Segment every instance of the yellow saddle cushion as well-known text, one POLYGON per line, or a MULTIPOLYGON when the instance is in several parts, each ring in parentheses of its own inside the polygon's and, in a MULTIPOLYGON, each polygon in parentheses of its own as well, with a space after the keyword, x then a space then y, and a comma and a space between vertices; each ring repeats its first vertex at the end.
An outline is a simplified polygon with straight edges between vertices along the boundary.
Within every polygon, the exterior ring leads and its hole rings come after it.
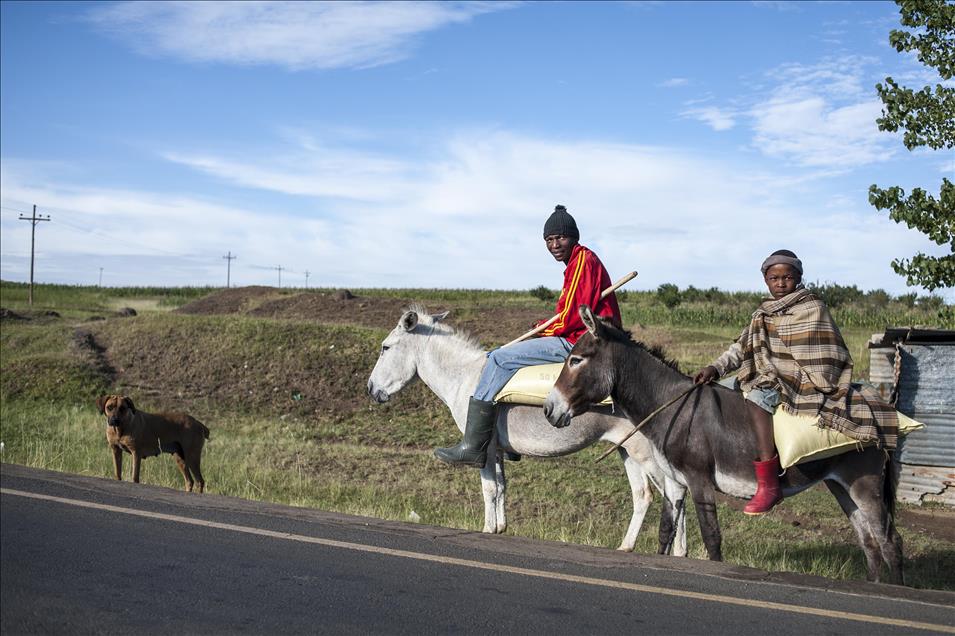
MULTIPOLYGON (((786 468, 799 463, 821 459, 849 451, 860 446, 860 442, 834 430, 817 426, 818 417, 794 416, 779 407, 773 417, 775 441, 782 467, 786 468)), ((563 366, 562 362, 521 368, 495 397, 496 402, 541 406, 555 383, 563 366)), ((916 421, 899 412, 899 435, 902 436, 924 427, 922 423, 916 421)), ((610 406, 612 402, 608 395, 600 404, 610 406)))
MULTIPOLYGON (((785 468, 800 463, 821 459, 843 453, 865 445, 837 431, 817 425, 818 417, 792 415, 778 407, 773 417, 773 427, 776 446, 781 466, 785 468)), ((899 428, 899 435, 902 436, 924 427, 922 423, 916 421, 898 412, 899 428)))
MULTIPOLYGON (((551 363, 553 364, 536 365, 521 368, 495 397, 495 401, 499 402, 541 406, 553 387, 563 367, 563 363, 551 363)), ((599 404, 612 405, 609 396, 599 404)))

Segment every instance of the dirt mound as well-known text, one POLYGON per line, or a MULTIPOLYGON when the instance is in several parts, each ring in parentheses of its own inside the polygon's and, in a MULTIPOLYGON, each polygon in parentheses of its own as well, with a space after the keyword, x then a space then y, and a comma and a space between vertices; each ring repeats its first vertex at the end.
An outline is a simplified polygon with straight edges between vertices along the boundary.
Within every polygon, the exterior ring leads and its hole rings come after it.
POLYGON ((17 313, 9 309, 0 307, 0 319, 5 320, 28 320, 28 318, 17 313))
POLYGON ((0 320, 27 321, 38 319, 40 320, 47 319, 56 319, 61 318, 61 314, 52 310, 35 310, 29 309, 22 313, 18 313, 6 308, 0 307, 0 320))
POLYGON ((389 329, 395 325, 403 310, 412 303, 412 299, 359 297, 347 290, 328 292, 311 291, 289 294, 272 287, 251 286, 224 290, 192 302, 175 311, 179 313, 199 315, 238 314, 267 318, 309 320, 329 324, 353 325, 389 329))
MULTIPOLYGON (((334 325, 353 325, 390 330, 395 326, 403 311, 417 300, 412 297, 389 297, 357 296, 348 290, 314 291, 286 294, 275 288, 267 287, 244 287, 225 290, 210 295, 179 308, 178 313, 205 315, 218 314, 240 314, 265 318, 305 320, 334 325)), ((475 336, 487 347, 498 346, 515 338, 530 329, 535 321, 550 317, 540 312, 527 308, 469 301, 433 302, 427 309, 434 312, 450 310, 449 323, 475 336)))
POLYGON ((385 329, 393 328, 404 310, 411 304, 411 299, 359 297, 348 293, 349 298, 339 292, 307 292, 289 296, 281 297, 265 301, 249 311, 248 315, 260 317, 312 320, 326 324, 351 325, 385 329))
POLYGON ((177 313, 206 315, 244 313, 268 297, 280 295, 280 291, 276 288, 263 286, 249 286, 247 287, 232 288, 208 295, 182 306, 174 311, 177 313))
MULTIPOLYGON (((325 324, 352 325, 390 330, 396 325, 403 312, 415 302, 415 298, 385 298, 365 296, 346 298, 339 292, 310 292, 269 300, 248 311, 248 315, 261 317, 312 320, 325 324)), ((487 347, 498 346, 515 338, 530 329, 535 321, 546 317, 530 309, 492 304, 480 304, 465 302, 444 302, 433 307, 428 306, 427 310, 435 313, 449 309, 448 323, 475 336, 487 347)))
POLYGON ((476 336, 488 348, 502 345, 520 336, 531 329, 538 320, 550 318, 550 314, 544 313, 527 308, 507 306, 503 307, 495 304, 468 306, 456 310, 452 308, 448 321, 455 326, 476 336))

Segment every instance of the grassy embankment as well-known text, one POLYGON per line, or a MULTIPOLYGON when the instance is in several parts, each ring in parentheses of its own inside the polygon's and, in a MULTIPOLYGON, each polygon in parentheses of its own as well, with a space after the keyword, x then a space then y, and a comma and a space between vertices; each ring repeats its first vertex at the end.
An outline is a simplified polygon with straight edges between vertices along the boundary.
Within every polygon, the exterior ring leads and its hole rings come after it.
MULTIPOLYGON (((113 472, 100 417, 92 403, 97 395, 111 391, 128 393, 144 410, 187 409, 212 428, 212 438, 205 449, 204 468, 210 492, 404 521, 414 511, 423 523, 480 530, 484 509, 476 471, 448 469, 431 457, 431 447, 454 443, 459 435, 445 409, 419 382, 385 405, 371 405, 363 389, 386 329, 244 316, 188 316, 165 311, 213 290, 123 290, 42 286, 30 321, 4 320, 0 332, 0 437, 5 445, 2 461, 104 477, 113 472), (106 316, 123 306, 139 307, 138 317, 88 321, 91 315, 106 316), (62 317, 37 315, 52 308, 62 317)), ((592 462, 603 448, 591 448, 571 457, 509 464, 509 534, 615 548, 630 516, 629 489, 618 461, 592 462)), ((787 570, 840 578, 863 578, 865 565, 851 528, 829 493, 816 489, 783 503, 781 513, 751 520, 725 504, 720 507, 726 561, 772 570, 787 570)), ((662 346, 690 372, 724 349, 747 317, 753 305, 662 307, 650 293, 629 293, 622 298, 625 321, 639 338, 662 346)), ((903 528, 910 585, 955 590, 955 544, 903 528)), ((552 303, 521 292, 361 290, 361 296, 415 298, 437 308, 454 304, 457 315, 467 315, 469 303, 492 302, 546 312, 552 303)), ((864 342, 887 324, 940 324, 936 314, 906 307, 887 308, 881 324, 850 314, 844 333, 855 358, 858 377, 865 377, 869 357, 864 342)), ((181 477, 166 456, 144 462, 143 482, 181 488, 181 477)), ((25 314, 25 289, 4 283, 0 305, 25 314)), ((636 550, 654 552, 658 501, 649 513, 636 550)), ((702 559, 704 552, 692 512, 689 533, 691 555, 702 559)))

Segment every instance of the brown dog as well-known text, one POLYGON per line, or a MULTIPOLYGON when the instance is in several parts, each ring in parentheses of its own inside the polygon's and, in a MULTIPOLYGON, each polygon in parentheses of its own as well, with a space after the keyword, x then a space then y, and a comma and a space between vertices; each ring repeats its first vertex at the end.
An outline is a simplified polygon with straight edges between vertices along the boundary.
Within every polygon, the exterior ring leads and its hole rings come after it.
POLYGON ((133 482, 139 483, 141 460, 146 457, 156 456, 164 452, 172 454, 185 480, 185 491, 192 492, 195 480, 200 493, 204 491, 204 481, 200 467, 201 456, 204 440, 209 439, 209 431, 207 427, 186 413, 171 413, 153 414, 137 411, 129 397, 118 395, 106 395, 97 399, 97 406, 107 419, 106 439, 112 450, 116 479, 121 481, 122 455, 124 451, 131 454, 133 459, 133 482))

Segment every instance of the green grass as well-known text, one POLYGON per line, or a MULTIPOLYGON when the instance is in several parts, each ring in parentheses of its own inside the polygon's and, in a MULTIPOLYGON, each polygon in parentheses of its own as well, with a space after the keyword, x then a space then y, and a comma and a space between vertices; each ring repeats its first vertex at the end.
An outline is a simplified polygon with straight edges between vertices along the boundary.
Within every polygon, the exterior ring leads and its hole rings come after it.
MULTIPOLYGON (((201 416, 214 432, 203 453, 207 492, 401 521, 416 513, 421 523, 480 531, 483 521, 483 504, 477 472, 449 468, 431 458, 430 450, 343 442, 327 443, 315 438, 312 424, 296 418, 274 419, 214 413, 201 416)), ((528 460, 509 465, 508 533, 518 536, 616 548, 630 519, 630 493, 620 464, 613 461, 593 463, 601 448, 590 448, 574 456, 553 460, 528 460)), ((803 519, 798 528, 774 515, 753 519, 723 505, 719 506, 725 561, 775 571, 792 571, 837 578, 864 579, 864 560, 847 521, 830 494, 813 489, 781 505, 787 516, 803 519)), ((95 408, 3 400, 0 404, 0 437, 5 445, 2 461, 112 479, 112 460, 105 441, 105 422, 95 408)), ((955 590, 955 545, 903 529, 908 584, 920 587, 955 590)), ((169 455, 143 461, 142 482, 181 490, 183 482, 169 455)), ((655 529, 660 514, 658 496, 648 514, 636 551, 653 554, 656 549, 655 529)), ((706 558, 693 511, 688 514, 688 540, 690 557, 706 558)), ((124 479, 129 479, 130 460, 124 464, 124 479)))
MULTIPOLYGON (((113 312, 122 307, 132 307, 137 310, 169 310, 218 290, 210 287, 134 287, 116 288, 89 286, 38 284, 34 286, 34 304, 32 309, 54 311, 71 318, 84 318, 92 314, 113 312)), ((9 309, 29 310, 29 284, 6 281, 0 281, 0 304, 9 309)))
MULTIPOLYGON (((132 394, 140 410, 153 411, 171 408, 190 411, 213 431, 202 461, 209 492, 403 521, 414 513, 423 523, 474 530, 483 527, 483 503, 477 471, 452 469, 433 459, 431 448, 456 442, 460 436, 446 409, 420 382, 408 387, 389 404, 373 405, 365 395, 365 384, 385 330, 233 315, 206 316, 167 313, 163 299, 176 303, 212 290, 112 290, 40 287, 37 299, 54 299, 63 316, 0 323, 0 440, 4 441, 3 461, 111 479, 113 463, 105 441, 105 423, 92 404, 98 394, 114 391, 132 394), (90 310, 107 314, 119 305, 142 308, 138 317, 86 322, 90 310), (89 347, 90 339, 105 350, 105 358, 89 347)), ((508 463, 508 534, 616 548, 633 512, 628 484, 619 461, 593 462, 604 447, 593 447, 567 458, 508 463)), ((754 567, 851 579, 865 578, 864 561, 850 526, 833 498, 823 490, 813 490, 783 503, 781 513, 753 519, 723 504, 719 506, 726 561, 754 567)), ((709 362, 727 347, 741 327, 671 313, 654 320, 633 321, 635 338, 662 346, 689 373, 709 362)), ((919 587, 955 590, 955 544, 904 528, 907 583, 919 587)), ((550 305, 527 292, 493 292, 477 290, 353 290, 365 296, 414 297, 433 305, 456 302, 464 311, 490 302, 539 309, 550 305)), ((183 482, 169 455, 143 461, 143 482, 180 489, 183 482)), ((863 325, 842 328, 861 378, 868 373, 868 337, 880 329, 863 325)), ((655 553, 659 496, 649 510, 637 547, 638 552, 655 553)), ((24 287, 2 283, 3 306, 18 310, 24 308, 24 287)), ((705 558, 693 510, 687 514, 690 556, 705 558)), ((650 295, 632 292, 623 299, 624 311, 653 304, 650 295)), ((38 300, 35 313, 50 308, 38 300)))
POLYGON ((87 355, 75 346, 73 339, 74 329, 60 322, 31 322, 22 324, 4 324, 0 330, 0 366, 2 370, 0 383, 3 398, 74 404, 81 401, 90 401, 106 390, 109 380, 87 355))
MULTIPOLYGON (((671 308, 664 305, 656 292, 624 290, 618 293, 625 324, 676 326, 734 327, 738 330, 747 323, 762 294, 748 292, 722 292, 711 290, 716 299, 687 301, 671 308)), ((102 287, 38 284, 35 288, 35 307, 81 317, 82 313, 109 312, 125 307, 148 311, 172 309, 222 289, 211 287, 141 287, 107 288, 102 287)), ((834 318, 842 328, 864 328, 878 331, 888 326, 930 326, 955 329, 955 314, 950 310, 940 313, 931 302, 924 307, 908 304, 896 299, 878 305, 864 299, 831 308, 834 318)), ((501 305, 532 307, 550 311, 554 302, 542 300, 529 290, 435 289, 405 289, 355 288, 352 292, 363 296, 389 298, 415 298, 424 303, 493 303, 501 305)), ((0 303, 7 308, 27 308, 28 284, 0 281, 0 303)), ((288 295, 304 291, 296 288, 275 289, 275 294, 288 295)), ((314 293, 329 293, 337 290, 324 288, 313 288, 307 291, 314 293)))

